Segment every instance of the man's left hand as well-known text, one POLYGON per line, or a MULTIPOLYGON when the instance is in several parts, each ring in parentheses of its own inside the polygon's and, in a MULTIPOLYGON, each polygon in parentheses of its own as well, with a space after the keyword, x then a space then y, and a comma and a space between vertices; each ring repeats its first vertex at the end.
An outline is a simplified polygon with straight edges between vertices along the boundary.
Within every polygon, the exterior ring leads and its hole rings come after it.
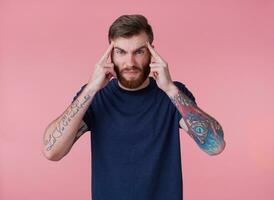
POLYGON ((168 67, 168 63, 164 61, 161 57, 154 49, 150 44, 149 42, 145 42, 147 43, 147 46, 151 54, 155 61, 150 63, 151 71, 152 74, 154 79, 155 79, 158 86, 161 89, 166 93, 169 94, 176 93, 178 89, 177 88, 174 84, 171 78, 168 67))

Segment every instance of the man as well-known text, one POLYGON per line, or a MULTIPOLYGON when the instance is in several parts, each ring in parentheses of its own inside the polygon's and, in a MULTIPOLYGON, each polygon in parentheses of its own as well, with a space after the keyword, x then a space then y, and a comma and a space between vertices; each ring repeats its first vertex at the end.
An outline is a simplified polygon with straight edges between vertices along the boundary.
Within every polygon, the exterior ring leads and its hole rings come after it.
POLYGON ((152 44, 153 40, 153 32, 145 17, 141 15, 123 15, 114 21, 109 30, 109 47, 95 66, 93 74, 88 83, 84 85, 74 98, 72 103, 61 116, 56 119, 47 127, 44 137, 44 154, 48 159, 57 161, 66 155, 79 137, 87 131, 91 131, 92 137, 92 192, 93 200, 182 200, 182 177, 180 151, 179 128, 183 128, 203 151, 210 155, 216 155, 222 152, 225 147, 225 143, 222 129, 220 125, 214 118, 207 114, 198 107, 192 94, 181 82, 172 81, 167 62, 157 53, 152 44))

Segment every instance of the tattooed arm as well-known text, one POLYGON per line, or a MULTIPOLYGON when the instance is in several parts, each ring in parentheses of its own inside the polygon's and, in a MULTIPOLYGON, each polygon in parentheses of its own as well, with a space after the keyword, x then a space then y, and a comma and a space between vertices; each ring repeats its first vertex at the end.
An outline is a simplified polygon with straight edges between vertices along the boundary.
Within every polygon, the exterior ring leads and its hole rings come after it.
POLYGON ((86 86, 80 94, 66 110, 62 115, 51 123, 46 129, 44 136, 44 141, 43 152, 46 157, 51 160, 59 160, 67 154, 70 150, 72 146, 78 139, 83 133, 87 131, 87 127, 82 120, 86 111, 90 105, 93 98, 97 91, 106 86, 110 79, 117 76, 114 70, 114 64, 108 62, 108 58, 109 58, 114 46, 113 41, 111 43, 106 51, 100 59, 95 65, 94 71, 91 78, 86 86))
POLYGON ((224 140, 224 136, 222 128, 218 121, 213 118, 203 111, 188 97, 179 90, 176 86, 171 90, 167 94, 182 116, 180 121, 180 125, 195 141, 201 149, 210 155, 216 155, 221 153, 224 149, 226 144, 224 140))
POLYGON ((179 90, 172 80, 169 71, 168 63, 162 58, 150 44, 151 43, 147 42, 147 47, 149 51, 154 59, 154 62, 149 64, 153 78, 155 79, 158 86, 161 89, 168 95, 173 103, 181 114, 182 118, 180 122, 181 127, 192 137, 201 149, 210 155, 216 155, 222 152, 225 146, 225 142, 223 138, 223 133, 222 129, 220 125, 215 119, 204 112, 190 99, 184 94, 179 90))
POLYGON ((50 124, 46 129, 44 135, 43 149, 43 153, 48 160, 58 161, 67 154, 70 150, 73 144, 78 140, 80 136, 88 130, 87 126, 82 119, 92 100, 96 92, 87 88, 85 88, 82 92, 72 103, 65 111, 62 115, 52 122, 50 124))

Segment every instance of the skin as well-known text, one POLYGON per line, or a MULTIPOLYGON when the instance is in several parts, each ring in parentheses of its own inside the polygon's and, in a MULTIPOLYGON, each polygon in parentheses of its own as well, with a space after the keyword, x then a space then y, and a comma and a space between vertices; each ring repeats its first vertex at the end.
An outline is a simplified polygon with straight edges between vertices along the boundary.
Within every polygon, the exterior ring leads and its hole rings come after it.
POLYGON ((147 47, 146 42, 148 39, 147 35, 143 32, 138 35, 133 36, 129 38, 123 38, 121 37, 114 40, 114 47, 111 55, 111 59, 116 67, 115 71, 118 79, 119 86, 126 90, 130 90, 132 91, 141 89, 145 87, 149 84, 149 74, 150 68, 149 66, 151 58, 151 55, 147 47), (134 87, 129 87, 131 84, 129 83, 139 83, 138 85, 132 84, 136 86, 134 87))
MULTIPOLYGON (((45 151, 51 151, 54 147, 58 141, 63 135, 68 127, 70 123, 78 113, 78 112, 82 110, 83 106, 89 101, 91 97, 88 95, 87 94, 81 102, 79 99, 76 99, 71 105, 65 112, 60 119, 57 120, 56 126, 51 132, 44 140, 44 144, 46 147, 45 151)), ((75 138, 73 142, 74 144, 82 134, 87 130, 87 126, 86 124, 82 122, 78 130, 75 138)))

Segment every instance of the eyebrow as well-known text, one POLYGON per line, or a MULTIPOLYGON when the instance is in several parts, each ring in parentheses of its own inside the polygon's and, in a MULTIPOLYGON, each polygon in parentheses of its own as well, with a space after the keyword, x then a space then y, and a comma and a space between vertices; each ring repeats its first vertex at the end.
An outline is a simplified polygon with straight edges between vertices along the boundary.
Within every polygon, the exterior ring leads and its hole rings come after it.
MULTIPOLYGON (((146 45, 143 45, 139 47, 132 52, 135 52, 141 49, 146 48, 147 48, 146 45)), ((120 49, 118 50, 126 52, 125 50, 119 47, 113 47, 116 49, 120 49)))

